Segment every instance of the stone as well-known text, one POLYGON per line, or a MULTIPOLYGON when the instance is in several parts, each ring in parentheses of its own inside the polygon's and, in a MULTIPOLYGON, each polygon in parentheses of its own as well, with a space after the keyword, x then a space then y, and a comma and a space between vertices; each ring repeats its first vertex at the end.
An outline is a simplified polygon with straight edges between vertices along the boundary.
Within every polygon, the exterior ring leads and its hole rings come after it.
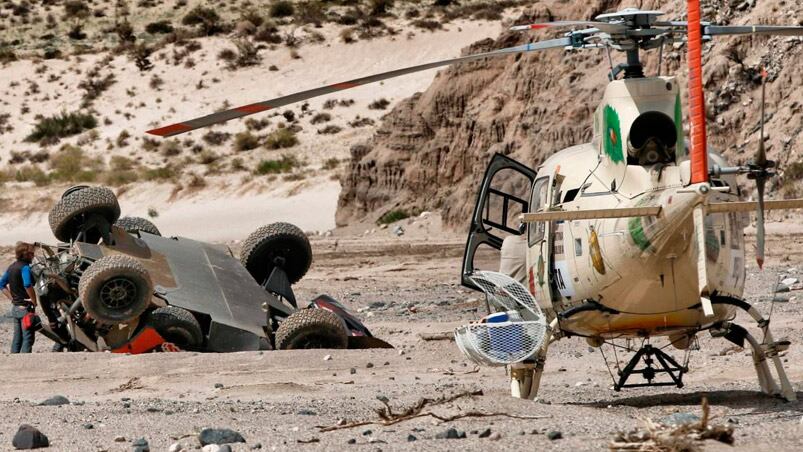
POLYGON ((351 439, 347 440, 347 444, 356 444, 356 442, 357 442, 355 438, 349 438, 351 439))
POLYGON ((489 438, 489 440, 493 441, 497 441, 501 439, 502 437, 502 435, 498 432, 494 432, 489 438))
POLYGON ((132 443, 132 446, 137 447, 145 447, 149 445, 148 441, 144 438, 139 438, 132 443))
POLYGON ((458 430, 452 427, 440 433, 436 434, 435 439, 459 439, 466 438, 466 433, 458 430))
POLYGON ((349 373, 353 375, 357 373, 356 368, 350 368, 350 369, 349 373))
POLYGON ((779 283, 775 288, 775 293, 786 293, 791 291, 790 285, 785 284, 783 283, 779 283))
POLYGON ((799 278, 789 277, 782 280, 781 283, 782 284, 786 286, 791 286, 799 282, 799 278))
POLYGON ((90 423, 84 423, 86 424, 82 424, 82 428, 89 430, 93 429, 94 427, 94 425, 90 423))
POLYGON ((332 355, 328 354, 323 357, 324 362, 325 361, 329 361, 332 360, 332 355))
POLYGON ((405 229, 400 225, 396 225, 393 229, 393 234, 399 237, 405 234, 405 229))
POLYGON ((31 425, 21 424, 12 441, 12 445, 17 449, 27 450, 40 448, 49 447, 49 440, 47 436, 31 425))
POLYGON ((55 395, 45 400, 38 404, 40 406, 58 406, 67 405, 71 402, 65 396, 55 395))
POLYGON ((680 412, 678 413, 674 413, 663 418, 659 419, 659 422, 665 425, 677 426, 679 425, 695 423, 700 421, 700 418, 696 415, 692 413, 684 412, 680 412))
POLYGON ((311 410, 307 409, 302 409, 297 412, 298 415, 307 416, 315 416, 318 414, 317 413, 311 410))
POLYGON ((214 388, 219 389, 224 388, 224 385, 221 383, 215 383, 214 386, 214 388))
POLYGON ((490 428, 486 428, 486 429, 479 433, 479 438, 487 438, 491 436, 491 432, 492 433, 490 428))
POLYGON ((181 443, 174 443, 169 447, 168 452, 179 452, 183 450, 183 447, 181 443))
POLYGON ((411 434, 408 434, 407 439, 408 442, 412 442, 417 441, 417 437, 411 434))
POLYGON ((373 368, 374 366, 374 364, 370 362, 369 361, 366 365, 366 368, 373 368))
POLYGON ((261 442, 260 444, 259 442, 254 444, 249 448, 252 450, 258 450, 262 449, 263 446, 261 442))
POLYGON ((123 436, 117 436, 112 440, 115 442, 125 442, 126 440, 127 439, 123 436))
POLYGON ((246 442, 244 438, 240 433, 230 429, 224 428, 204 428, 199 434, 198 439, 202 446, 213 444, 220 445, 232 443, 244 443, 246 442))
POLYGON ((554 441, 562 438, 562 433, 559 431, 549 431, 546 436, 550 440, 554 441))

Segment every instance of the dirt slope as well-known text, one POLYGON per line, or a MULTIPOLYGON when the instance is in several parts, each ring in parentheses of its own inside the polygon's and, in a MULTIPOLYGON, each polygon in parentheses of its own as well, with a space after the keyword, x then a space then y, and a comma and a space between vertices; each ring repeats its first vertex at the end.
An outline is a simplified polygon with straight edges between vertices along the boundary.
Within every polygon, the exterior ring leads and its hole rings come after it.
MULTIPOLYGON (((343 182, 337 221, 344 224, 367 215, 376 216, 393 209, 420 210, 442 209, 446 223, 453 226, 463 224, 473 203, 475 188, 490 156, 499 151, 534 166, 561 148, 590 140, 592 133, 590 118, 602 94, 609 63, 601 51, 562 52, 557 50, 474 62, 442 71, 428 90, 399 103, 368 142, 351 148, 352 161, 343 182)), ((757 140, 759 85, 755 78, 760 64, 768 67, 769 79, 767 101, 769 154, 784 166, 800 160, 799 150, 803 144, 803 80, 798 73, 803 64, 803 41, 799 38, 759 38, 732 37, 719 39, 704 49, 705 79, 709 117, 710 143, 735 161, 745 161, 753 154, 757 140)), ((666 19, 684 19, 685 2, 623 1, 562 2, 553 0, 536 3, 515 22, 594 18, 599 13, 635 6, 667 12, 666 19)), ((759 23, 797 24, 803 16, 803 3, 772 1, 757 3, 704 0, 704 20, 726 24, 759 23)), ((505 32, 496 39, 477 42, 464 52, 484 51, 559 36, 548 32, 525 34, 505 32)), ((685 86, 685 47, 669 47, 663 74, 679 72, 685 86)), ((653 54, 646 58, 646 74, 655 73, 657 58, 653 54)), ((787 184, 783 192, 795 192, 794 184, 787 184)))

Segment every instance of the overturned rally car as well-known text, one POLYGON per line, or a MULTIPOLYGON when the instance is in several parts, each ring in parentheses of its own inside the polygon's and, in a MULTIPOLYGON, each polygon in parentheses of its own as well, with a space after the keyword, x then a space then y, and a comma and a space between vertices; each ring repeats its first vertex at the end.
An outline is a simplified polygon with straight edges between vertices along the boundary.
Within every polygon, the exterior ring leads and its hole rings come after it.
POLYGON ((54 246, 37 244, 37 255, 31 266, 40 303, 48 321, 42 323, 40 331, 64 349, 139 353, 156 350, 185 350, 224 352, 278 349, 391 347, 386 343, 373 337, 368 329, 333 298, 321 294, 307 306, 299 309, 291 286, 306 274, 312 262, 311 246, 305 234, 293 224, 276 223, 261 227, 244 241, 239 261, 228 248, 178 237, 162 237, 155 225, 143 218, 120 217, 120 208, 114 192, 104 187, 77 186, 66 191, 50 212, 49 221, 53 234, 62 243, 54 246))

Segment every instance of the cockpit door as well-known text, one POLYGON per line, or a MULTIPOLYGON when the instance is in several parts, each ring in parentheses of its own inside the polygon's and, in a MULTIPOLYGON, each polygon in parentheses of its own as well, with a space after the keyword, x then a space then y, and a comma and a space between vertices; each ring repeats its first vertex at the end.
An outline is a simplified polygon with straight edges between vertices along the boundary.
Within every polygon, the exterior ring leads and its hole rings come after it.
POLYGON ((500 154, 495 154, 488 165, 479 190, 472 217, 463 260, 461 282, 464 286, 480 291, 468 277, 476 269, 480 268, 497 271, 499 263, 499 253, 495 252, 490 256, 483 252, 481 247, 499 251, 506 236, 513 235, 519 236, 525 233, 518 220, 520 215, 528 211, 528 194, 536 175, 535 171, 515 160, 500 154))

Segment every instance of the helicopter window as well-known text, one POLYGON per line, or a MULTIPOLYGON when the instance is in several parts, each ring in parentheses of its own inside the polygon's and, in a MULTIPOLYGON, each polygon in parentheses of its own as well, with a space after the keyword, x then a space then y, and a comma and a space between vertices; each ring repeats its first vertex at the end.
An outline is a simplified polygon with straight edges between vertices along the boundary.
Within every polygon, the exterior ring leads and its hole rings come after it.
POLYGON ((580 191, 580 188, 574 188, 576 189, 571 189, 566 192, 566 195, 563 200, 564 203, 571 202, 575 199, 580 191))
POLYGON ((677 131, 673 120, 662 112, 654 111, 648 111, 638 116, 630 128, 628 144, 628 164, 637 165, 650 165, 658 163, 669 163, 675 161, 675 147, 677 140, 677 131))
MULTIPOLYGON (((537 212, 543 210, 547 202, 547 192, 549 177, 543 177, 536 180, 533 185, 530 203, 530 212, 537 212)), ((528 241, 531 246, 540 241, 543 240, 545 232, 545 222, 537 222, 535 223, 530 223, 528 229, 528 241)))

